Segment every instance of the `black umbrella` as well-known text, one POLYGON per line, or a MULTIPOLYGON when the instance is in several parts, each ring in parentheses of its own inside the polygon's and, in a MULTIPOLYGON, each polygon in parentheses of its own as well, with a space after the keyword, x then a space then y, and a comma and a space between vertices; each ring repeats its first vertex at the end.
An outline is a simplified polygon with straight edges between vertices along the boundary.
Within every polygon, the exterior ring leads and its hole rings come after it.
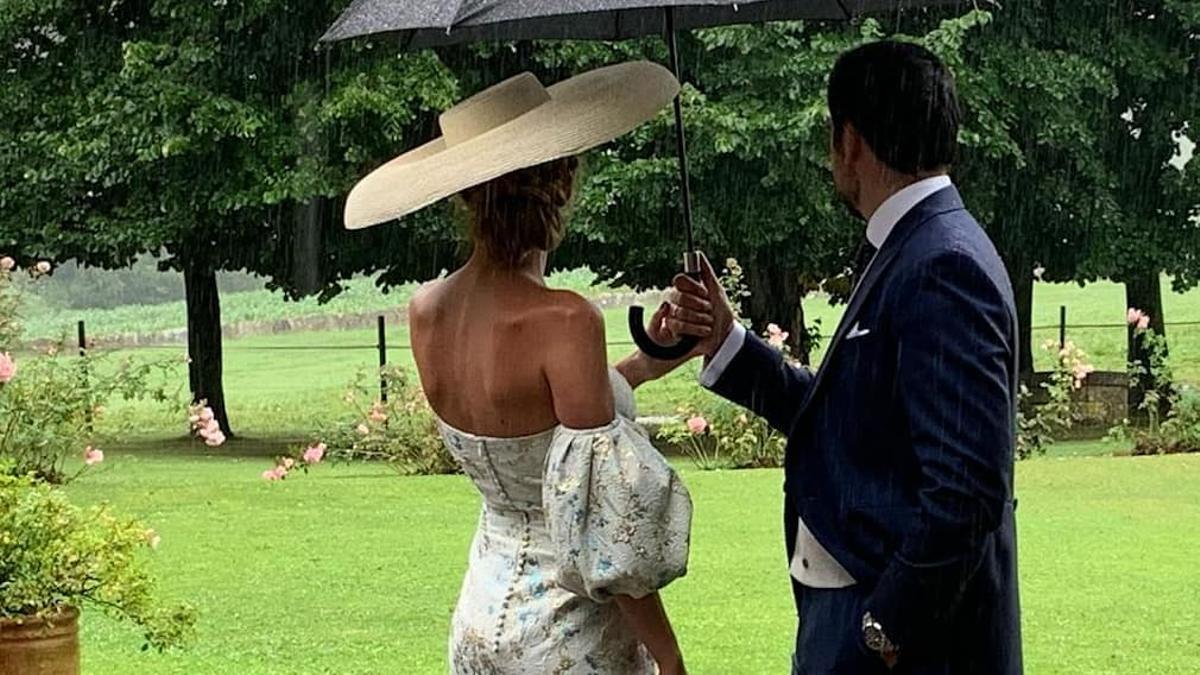
MULTIPOLYGON (((420 48, 486 40, 502 41, 544 39, 620 40, 656 34, 667 37, 673 74, 680 79, 677 30, 782 20, 849 20, 859 15, 926 6, 976 4, 969 0, 644 0, 355 0, 322 38, 323 43, 370 35, 395 34, 404 48, 420 48)), ((688 249, 684 256, 684 271, 697 279, 700 273, 699 258, 694 242, 686 145, 681 102, 677 96, 674 106, 681 187, 681 205, 688 249)), ((684 356, 699 342, 690 336, 671 346, 657 345, 645 332, 643 307, 635 306, 629 309, 630 332, 639 348, 654 359, 671 360, 684 356)))

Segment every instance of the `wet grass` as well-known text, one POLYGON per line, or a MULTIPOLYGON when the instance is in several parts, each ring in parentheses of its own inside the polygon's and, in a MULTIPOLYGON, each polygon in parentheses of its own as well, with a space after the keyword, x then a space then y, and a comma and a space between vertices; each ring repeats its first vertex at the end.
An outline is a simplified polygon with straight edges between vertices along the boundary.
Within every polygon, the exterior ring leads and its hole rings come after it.
MULTIPOLYGON (((307 477, 266 485, 257 476, 264 463, 257 457, 205 456, 111 449, 105 469, 68 488, 80 502, 107 500, 143 518, 162 534, 163 543, 153 559, 167 596, 193 601, 201 610, 200 639, 190 651, 165 655, 139 652, 136 632, 90 611, 83 616, 84 672, 108 675, 177 674, 445 673, 446 635, 478 509, 478 497, 463 477, 400 478, 375 467, 320 467, 307 477)), ((1056 455, 1018 465, 1020 564, 1027 673, 1192 673, 1200 656, 1200 538, 1200 456, 1137 458, 1091 457, 1097 444, 1063 444, 1056 455)), ((697 504, 691 572, 665 594, 693 673, 785 673, 794 623, 779 532, 780 476, 777 471, 704 473, 681 464, 697 504)))
MULTIPOLYGON (((255 336, 226 341, 225 368, 227 398, 235 430, 252 438, 300 438, 314 431, 314 419, 322 419, 341 409, 340 395, 359 372, 374 368, 377 361, 376 336, 373 330, 342 330, 255 336)), ((1068 307, 1068 322, 1118 324, 1124 320, 1124 292, 1120 285, 1102 282, 1082 288, 1075 285, 1041 284, 1036 286, 1034 323, 1038 326, 1056 324, 1060 304, 1068 307)), ((640 413, 650 415, 672 414, 685 401, 707 397, 695 384, 699 363, 692 363, 661 382, 649 383, 639 394, 640 413)), ((1123 371, 1126 334, 1123 328, 1071 329, 1067 336, 1087 351, 1098 368, 1123 371)), ((1200 383, 1200 325, 1168 328, 1173 367, 1180 382, 1200 383)), ((151 406, 113 406, 136 437, 161 438, 179 427, 175 417, 151 406)), ((610 358, 615 361, 632 351, 626 329, 625 309, 606 310, 610 358)), ((1170 321, 1200 321, 1200 290, 1184 295, 1166 293, 1164 300, 1170 321)), ((389 357, 393 362, 412 367, 406 326, 395 325, 388 328, 389 357)), ((831 306, 821 298, 812 298, 807 305, 810 318, 820 319, 824 333, 832 333, 844 308, 831 306)), ((182 346, 136 350, 140 356, 184 357, 182 346)), ((1035 343, 1057 337, 1057 329, 1035 331, 1035 343)), ((1036 349, 1040 368, 1050 367, 1051 353, 1036 349)), ((823 355, 824 342, 815 358, 823 355)))

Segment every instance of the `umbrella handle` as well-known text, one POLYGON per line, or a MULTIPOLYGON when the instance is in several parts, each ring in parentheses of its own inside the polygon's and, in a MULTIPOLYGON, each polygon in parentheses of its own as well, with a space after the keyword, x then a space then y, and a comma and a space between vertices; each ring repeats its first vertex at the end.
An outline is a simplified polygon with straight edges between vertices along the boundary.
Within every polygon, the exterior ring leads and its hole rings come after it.
MULTIPOLYGON (((629 307, 628 318, 630 333, 639 350, 653 359, 664 361, 673 361, 682 358, 690 353, 699 342, 699 338, 695 336, 684 336, 674 345, 661 345, 652 340, 645 328, 644 307, 636 305, 629 307)), ((699 282, 704 282, 697 253, 688 253, 684 258, 685 273, 693 279, 699 282)))

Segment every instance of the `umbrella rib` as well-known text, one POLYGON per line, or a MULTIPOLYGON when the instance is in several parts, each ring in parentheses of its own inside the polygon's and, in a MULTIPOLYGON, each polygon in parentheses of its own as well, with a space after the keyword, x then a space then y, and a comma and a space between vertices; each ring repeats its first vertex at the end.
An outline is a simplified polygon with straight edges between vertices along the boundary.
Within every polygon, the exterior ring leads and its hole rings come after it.
POLYGON ((446 33, 449 34, 458 23, 462 14, 462 10, 466 4, 466 0, 459 0, 453 14, 450 19, 450 23, 446 28, 446 33))
POLYGON ((853 17, 849 10, 847 8, 845 4, 844 0, 836 0, 837 4, 842 11, 844 15, 846 20, 851 20, 853 17))

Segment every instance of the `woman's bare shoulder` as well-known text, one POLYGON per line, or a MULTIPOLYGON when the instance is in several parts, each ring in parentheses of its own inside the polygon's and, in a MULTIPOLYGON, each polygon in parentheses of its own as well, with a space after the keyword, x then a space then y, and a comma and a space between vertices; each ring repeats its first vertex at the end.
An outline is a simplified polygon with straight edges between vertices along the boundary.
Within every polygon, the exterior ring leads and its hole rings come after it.
POLYGON ((444 292, 445 279, 438 279, 422 284, 415 292, 408 305, 408 312, 410 324, 422 323, 431 319, 436 313, 444 292))
POLYGON ((537 319, 552 328, 578 336, 592 334, 602 340, 604 333, 604 317, 599 307, 579 294, 568 290, 552 289, 547 292, 548 301, 544 304, 544 310, 537 319))

